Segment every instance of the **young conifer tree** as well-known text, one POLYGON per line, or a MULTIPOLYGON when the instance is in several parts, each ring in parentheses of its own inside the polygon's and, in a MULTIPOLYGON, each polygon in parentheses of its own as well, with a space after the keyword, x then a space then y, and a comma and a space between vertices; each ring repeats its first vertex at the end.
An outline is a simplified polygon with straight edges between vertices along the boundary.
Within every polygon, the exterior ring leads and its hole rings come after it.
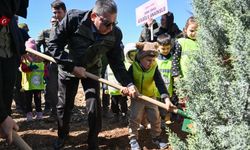
POLYGON ((187 141, 183 142, 171 133, 169 139, 174 150, 182 149, 197 150, 229 150, 250 149, 250 90, 249 86, 250 80, 250 0, 193 0, 194 14, 198 22, 199 26, 197 39, 199 44, 199 50, 192 55, 192 61, 189 72, 186 78, 180 80, 181 82, 176 86, 180 89, 184 89, 180 93, 189 97, 188 106, 188 110, 195 122, 196 133, 188 136, 187 141))

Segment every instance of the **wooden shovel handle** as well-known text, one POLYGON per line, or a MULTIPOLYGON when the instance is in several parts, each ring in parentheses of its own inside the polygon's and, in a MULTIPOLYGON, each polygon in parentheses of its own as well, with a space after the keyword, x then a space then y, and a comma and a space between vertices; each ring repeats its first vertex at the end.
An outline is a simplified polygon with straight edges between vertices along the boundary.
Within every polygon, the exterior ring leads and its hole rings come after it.
POLYGON ((32 150, 32 148, 18 135, 16 131, 13 131, 12 134, 13 139, 13 143, 21 150, 32 150))
MULTIPOLYGON (((108 85, 117 89, 121 90, 124 87, 118 84, 116 84, 105 79, 101 78, 100 77, 95 75, 88 72, 86 72, 86 76, 92 79, 108 85)), ((156 105, 162 108, 166 109, 166 105, 165 104, 161 102, 151 98, 143 95, 141 95, 137 96, 141 99, 156 105)), ((55 59, 47 55, 41 53, 32 49, 29 48, 25 50, 40 57, 52 62, 56 63, 55 59)))

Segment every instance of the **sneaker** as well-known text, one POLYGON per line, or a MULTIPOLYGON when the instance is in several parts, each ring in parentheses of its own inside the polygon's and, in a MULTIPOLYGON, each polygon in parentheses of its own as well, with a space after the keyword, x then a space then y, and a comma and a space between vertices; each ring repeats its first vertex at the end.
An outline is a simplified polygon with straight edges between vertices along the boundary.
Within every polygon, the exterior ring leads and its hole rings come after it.
POLYGON ((33 120, 33 116, 32 112, 28 112, 26 115, 27 121, 32 121, 33 120))
POLYGON ((131 150, 140 150, 141 149, 136 139, 132 138, 129 143, 131 147, 131 150))
POLYGON ((43 119, 43 113, 41 112, 36 112, 36 119, 39 119, 37 120, 42 119, 43 119))
POLYGON ((169 145, 168 143, 164 142, 161 138, 157 137, 155 138, 153 138, 152 142, 158 146, 158 148, 163 149, 167 148, 169 145))

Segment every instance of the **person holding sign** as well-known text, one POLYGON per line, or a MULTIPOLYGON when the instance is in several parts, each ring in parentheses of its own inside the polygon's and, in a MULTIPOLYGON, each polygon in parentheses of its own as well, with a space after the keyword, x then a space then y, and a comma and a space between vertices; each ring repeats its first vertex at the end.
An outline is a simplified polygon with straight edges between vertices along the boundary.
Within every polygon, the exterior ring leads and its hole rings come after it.
POLYGON ((155 19, 149 18, 147 22, 145 24, 140 36, 139 41, 140 42, 152 42, 156 41, 157 37, 156 36, 157 31, 158 33, 158 28, 159 28, 158 24, 155 19), (154 34, 151 34, 152 33, 154 34))

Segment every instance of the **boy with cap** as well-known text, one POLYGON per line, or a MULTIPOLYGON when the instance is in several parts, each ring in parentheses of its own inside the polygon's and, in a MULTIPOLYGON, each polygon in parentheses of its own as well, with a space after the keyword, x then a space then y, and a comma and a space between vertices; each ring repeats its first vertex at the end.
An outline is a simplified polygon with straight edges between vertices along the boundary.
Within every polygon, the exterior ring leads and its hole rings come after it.
MULTIPOLYGON (((132 64, 128 71, 132 77, 134 84, 137 88, 140 93, 147 96, 152 98, 156 98, 156 87, 159 91, 162 99, 164 99, 167 108, 173 107, 173 105, 170 101, 169 97, 168 92, 164 84, 164 82, 158 69, 157 63, 156 62, 156 58, 158 55, 157 47, 157 43, 144 42, 144 43, 139 42, 135 44, 139 51, 136 56, 135 60, 132 64)), ((161 131, 161 121, 158 106, 155 105, 148 102, 137 99, 131 99, 131 112, 129 122, 129 136, 131 148, 132 150, 136 150, 141 149, 137 141, 138 137, 138 132, 137 130, 144 116, 144 113, 146 113, 147 119, 151 125, 151 135, 154 143, 161 149, 165 148, 169 145, 163 141, 160 137, 161 131)))

